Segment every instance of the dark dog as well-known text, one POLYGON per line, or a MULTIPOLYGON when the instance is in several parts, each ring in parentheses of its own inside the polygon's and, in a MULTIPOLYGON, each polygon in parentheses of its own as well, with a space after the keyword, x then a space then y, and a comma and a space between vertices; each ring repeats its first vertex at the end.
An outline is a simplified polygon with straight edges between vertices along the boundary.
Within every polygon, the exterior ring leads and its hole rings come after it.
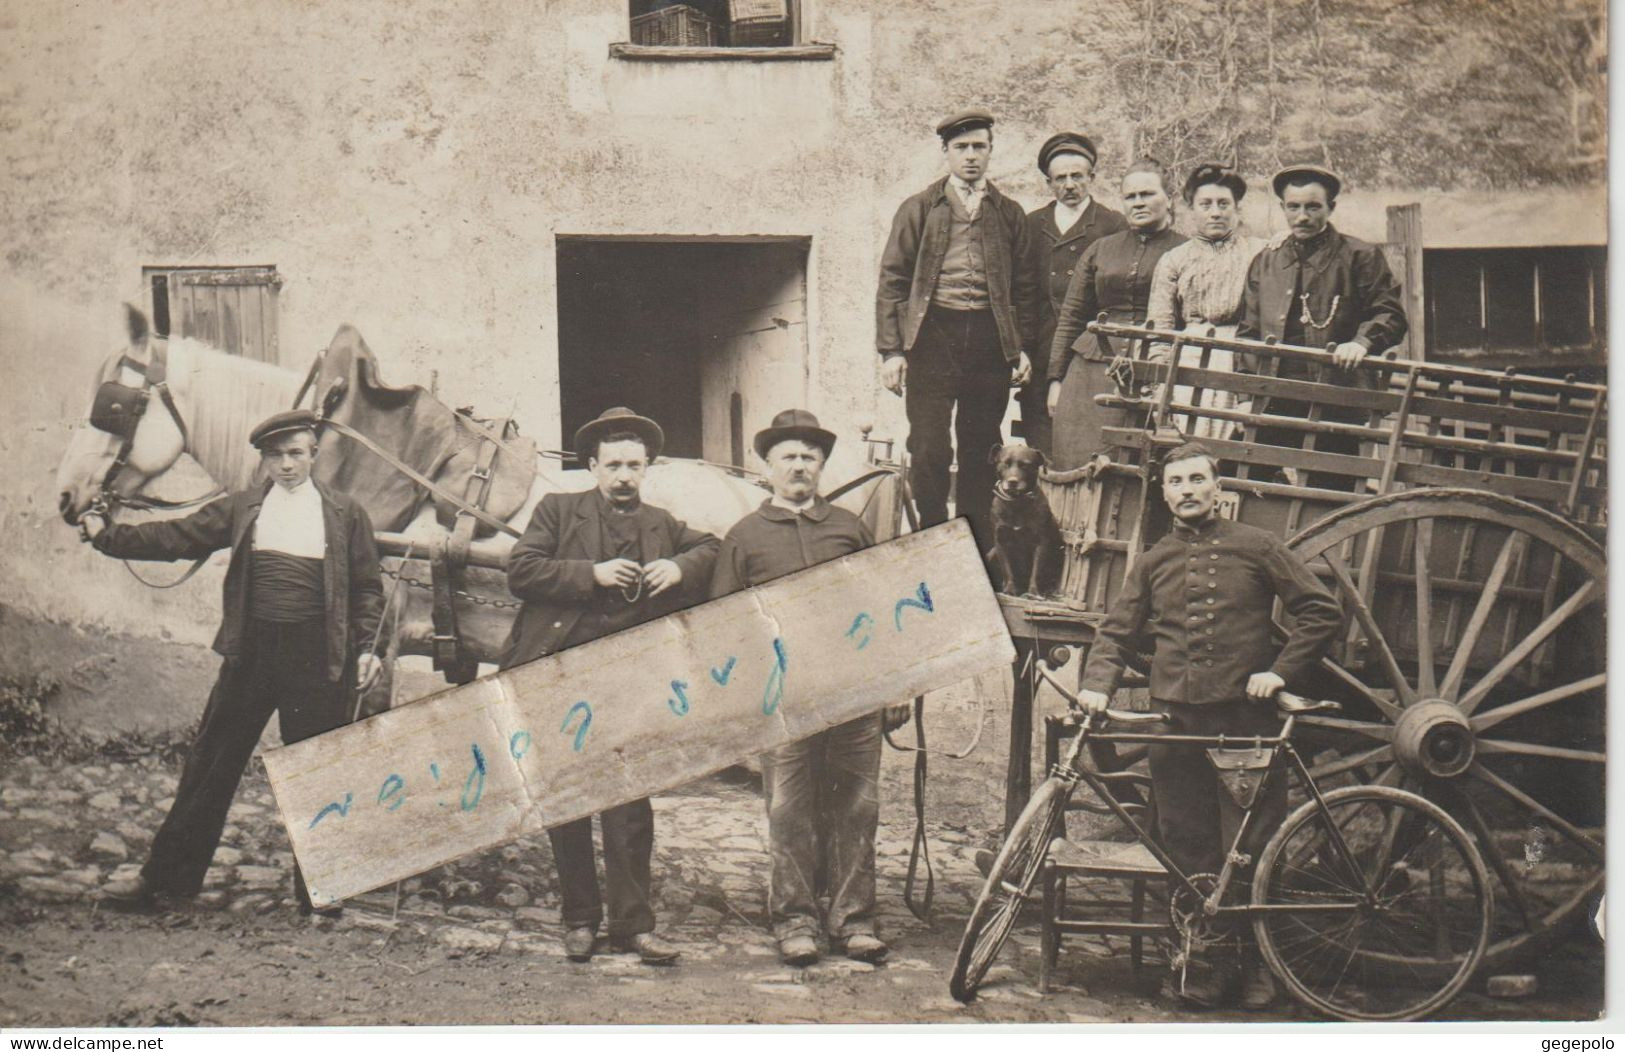
POLYGON ((994 447, 989 458, 997 469, 990 516, 994 532, 993 547, 986 557, 1001 579, 998 589, 1007 594, 1052 595, 1059 587, 1062 568, 1063 541, 1058 524, 1037 482, 1046 458, 1038 449, 1015 444, 994 447))

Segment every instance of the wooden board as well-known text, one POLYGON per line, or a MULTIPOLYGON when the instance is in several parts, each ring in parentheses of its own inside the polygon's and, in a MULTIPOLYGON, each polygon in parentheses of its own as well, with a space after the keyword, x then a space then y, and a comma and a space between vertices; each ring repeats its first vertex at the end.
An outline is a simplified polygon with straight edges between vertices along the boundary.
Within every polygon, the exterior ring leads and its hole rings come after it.
POLYGON ((431 698, 264 755, 274 794, 314 902, 327 903, 370 890, 473 852, 681 784, 764 751, 1011 662, 1015 651, 968 527, 959 519, 435 695, 431 698))

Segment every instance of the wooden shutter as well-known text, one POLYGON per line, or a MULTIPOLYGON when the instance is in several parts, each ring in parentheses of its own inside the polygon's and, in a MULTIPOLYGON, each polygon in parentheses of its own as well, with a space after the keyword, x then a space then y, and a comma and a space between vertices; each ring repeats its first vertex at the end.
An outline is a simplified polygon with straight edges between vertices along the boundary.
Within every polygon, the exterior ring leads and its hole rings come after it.
POLYGON ((228 353, 281 365, 279 356, 277 298, 281 281, 274 267, 233 267, 153 271, 155 290, 159 273, 166 279, 169 328, 171 335, 198 338, 228 353))

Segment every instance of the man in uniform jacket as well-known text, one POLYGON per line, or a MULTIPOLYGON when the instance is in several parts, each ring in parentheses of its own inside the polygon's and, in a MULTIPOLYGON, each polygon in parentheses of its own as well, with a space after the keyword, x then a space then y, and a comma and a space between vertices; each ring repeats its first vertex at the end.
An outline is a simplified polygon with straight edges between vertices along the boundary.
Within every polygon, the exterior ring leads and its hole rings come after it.
POLYGON ((1101 237, 1127 229, 1123 215, 1093 199, 1090 190, 1098 155, 1092 139, 1077 132, 1061 132, 1047 139, 1038 153, 1038 165, 1055 199, 1028 214, 1030 237, 1040 279, 1047 280, 1046 294, 1039 297, 1038 353, 1034 358, 1032 379, 1019 395, 1025 442, 1050 456, 1052 424, 1047 406, 1049 348, 1055 332, 1057 317, 1082 251, 1101 237))
MULTIPOLYGON (((871 962, 883 959, 889 951, 875 931, 875 840, 879 809, 878 794, 883 715, 876 712, 769 751, 763 757, 763 778, 768 816, 771 865, 769 904, 770 919, 784 962, 800 967, 818 960, 817 933, 825 927, 832 947, 852 958, 871 962), (818 899, 829 896, 827 922, 820 926, 818 899)), ((830 504, 817 494, 821 473, 836 439, 810 412, 794 409, 782 412, 753 439, 756 452, 768 464, 772 496, 733 526, 725 537, 713 577, 711 595, 716 599, 873 545, 870 531, 854 513, 830 504)), ((897 726, 908 709, 891 709, 884 718, 897 726)))
MULTIPOLYGON (((1103 711, 1136 652, 1151 649, 1150 693, 1152 710, 1170 717, 1160 730, 1168 734, 1249 736, 1278 733, 1279 720, 1269 699, 1285 686, 1302 686, 1339 630, 1342 615, 1338 603, 1302 561, 1273 533, 1218 517, 1214 508, 1219 491, 1217 462, 1201 443, 1188 443, 1171 450, 1163 465, 1163 496, 1175 516, 1172 530, 1134 562, 1123 588, 1093 642, 1078 696, 1090 712, 1103 711), (1283 646, 1273 643, 1270 612, 1279 599, 1291 629, 1283 646)), ((1202 748, 1153 745, 1149 757, 1160 842, 1186 874, 1218 874, 1243 812, 1220 784, 1202 748)), ((1205 1006, 1215 1006, 1230 996, 1235 962, 1221 961, 1187 971, 1181 997, 1205 1006)), ((1253 856, 1286 815, 1285 772, 1273 774, 1242 850, 1253 856)), ((1248 1008, 1264 1008, 1275 998, 1272 980, 1255 947, 1248 946, 1242 961, 1242 1004, 1248 1008)))
MULTIPOLYGON (((1402 342, 1408 327, 1399 286, 1378 247, 1338 231, 1330 222, 1342 184, 1337 174, 1316 165, 1294 165, 1278 171, 1271 182, 1289 225, 1289 236, 1261 250, 1250 266, 1237 337, 1258 340, 1273 338, 1282 343, 1319 349, 1333 346, 1333 368, 1326 370, 1325 381, 1371 389, 1378 374, 1355 367, 1368 355, 1378 355, 1402 342)), ((1315 379, 1314 368, 1300 361, 1245 354, 1238 356, 1237 371, 1261 372, 1290 379, 1315 379)), ((1315 434, 1315 450, 1331 453, 1359 455, 1359 438, 1322 434, 1315 434)), ((1273 445, 1301 447, 1306 432, 1287 428, 1260 428, 1257 441, 1273 445)), ((1366 424, 1369 414, 1353 407, 1323 406, 1322 419, 1332 422, 1366 424)), ((1288 416, 1307 416, 1308 404, 1290 399, 1271 399, 1259 411, 1288 416)), ((1310 472, 1309 485, 1346 490, 1352 487, 1347 477, 1310 472)))
MULTIPOLYGON (((110 524, 93 512, 85 528, 95 548, 118 558, 161 560, 200 558, 227 547, 232 550, 223 585, 223 618, 213 645, 224 660, 182 771, 175 797, 138 876, 109 881, 102 893, 114 901, 149 902, 158 893, 184 897, 198 894, 219 841, 233 796, 272 711, 278 712, 282 740, 290 744, 341 726, 351 720, 354 691, 367 689, 382 667, 374 651, 388 641, 376 638, 384 601, 372 526, 362 506, 309 477, 318 450, 315 415, 306 410, 275 414, 252 429, 250 440, 261 452, 265 482, 213 501, 184 518, 138 524, 110 524)), ((311 904, 296 866, 296 894, 303 909, 311 904)))
POLYGON ((950 174, 905 201, 897 210, 882 258, 876 299, 877 349, 882 358, 882 381, 888 390, 905 397, 913 495, 922 526, 946 522, 951 467, 958 458, 957 511, 969 517, 979 541, 992 543, 987 525, 994 475, 988 452, 1002 442, 1002 425, 1012 383, 1028 384, 1042 292, 1025 212, 985 178, 993 144, 992 115, 972 110, 945 119, 936 127, 950 174))
MULTIPOLYGON (((703 599, 719 543, 713 535, 690 529, 665 510, 640 501, 644 471, 663 448, 663 432, 654 421, 617 406, 576 431, 575 450, 598 484, 584 493, 546 493, 535 507, 530 524, 509 555, 507 570, 510 591, 524 603, 512 629, 500 666, 509 668, 634 626, 703 599)), ((651 894, 653 810, 646 797, 606 810, 599 815, 604 847, 605 895, 599 893, 590 816, 549 830, 560 883, 566 954, 576 962, 591 960, 607 904, 610 943, 652 964, 671 963, 680 954, 656 933, 651 894)))

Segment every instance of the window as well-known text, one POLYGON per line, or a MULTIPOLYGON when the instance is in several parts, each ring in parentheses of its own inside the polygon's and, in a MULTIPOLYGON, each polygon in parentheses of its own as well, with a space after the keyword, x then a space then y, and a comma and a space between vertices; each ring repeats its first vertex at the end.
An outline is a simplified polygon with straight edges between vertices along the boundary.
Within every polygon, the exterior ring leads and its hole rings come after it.
POLYGON ((629 0, 629 44, 612 44, 611 55, 624 58, 678 59, 699 58, 801 59, 834 57, 833 45, 802 42, 801 0, 629 0))
POLYGON ((1606 248, 1599 246, 1493 249, 1427 249, 1424 258, 1424 285, 1427 309, 1427 340, 1430 358, 1505 358, 1510 362, 1538 358, 1585 359, 1602 357, 1606 341, 1606 248))
POLYGON ((153 329, 159 335, 197 338, 231 354, 279 364, 277 298, 281 280, 274 266, 196 267, 143 267, 143 280, 150 286, 153 329))

